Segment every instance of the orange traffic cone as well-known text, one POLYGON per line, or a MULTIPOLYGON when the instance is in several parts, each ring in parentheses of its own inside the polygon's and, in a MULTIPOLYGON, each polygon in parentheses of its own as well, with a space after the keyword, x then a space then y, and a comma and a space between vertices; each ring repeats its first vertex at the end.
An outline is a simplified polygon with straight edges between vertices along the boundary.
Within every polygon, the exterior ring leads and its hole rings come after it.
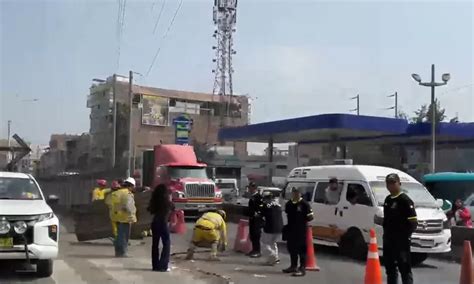
POLYGON ((171 233, 184 234, 186 231, 186 226, 184 216, 184 211, 182 210, 173 211, 170 217, 170 231, 171 233))
POLYGON ((248 232, 248 220, 242 219, 240 219, 239 222, 237 233, 234 244, 234 251, 238 252, 249 253, 252 249, 252 245, 249 239, 248 232))
POLYGON ((307 245, 307 253, 306 266, 306 270, 311 271, 320 271, 320 267, 317 265, 313 243, 312 228, 311 226, 308 226, 307 231, 307 235, 306 239, 307 245))
POLYGON ((466 240, 464 242, 464 251, 462 259, 461 266, 460 284, 470 284, 474 283, 472 260, 472 254, 471 245, 470 241, 466 240))
POLYGON ((365 284, 382 284, 382 275, 379 257, 378 253, 378 249, 375 231, 374 229, 370 229, 370 240, 368 253, 366 269, 365 276, 365 284))

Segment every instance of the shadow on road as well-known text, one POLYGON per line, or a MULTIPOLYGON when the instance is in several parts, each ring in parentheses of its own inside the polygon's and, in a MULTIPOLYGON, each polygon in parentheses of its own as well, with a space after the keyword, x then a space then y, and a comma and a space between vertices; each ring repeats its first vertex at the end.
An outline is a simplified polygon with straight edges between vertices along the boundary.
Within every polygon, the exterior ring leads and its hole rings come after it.
MULTIPOLYGON (((22 265, 18 264, 3 264, 2 262, 0 270, 0 283, 31 283, 37 280, 36 274, 33 272, 19 272, 18 270, 22 268, 22 265)), ((55 284, 53 280, 49 278, 41 278, 41 283, 50 284, 48 283, 55 284)))
POLYGON ((110 259, 114 258, 114 255, 110 254, 110 255, 89 254, 67 254, 67 257, 71 258, 86 259, 110 259))

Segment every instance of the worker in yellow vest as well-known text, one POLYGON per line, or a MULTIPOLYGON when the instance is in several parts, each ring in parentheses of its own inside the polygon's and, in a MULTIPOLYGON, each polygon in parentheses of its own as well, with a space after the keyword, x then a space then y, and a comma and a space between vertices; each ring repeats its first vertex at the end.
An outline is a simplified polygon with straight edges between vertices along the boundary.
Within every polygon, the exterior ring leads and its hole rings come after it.
POLYGON ((105 192, 107 185, 107 181, 102 179, 99 179, 95 182, 97 183, 97 187, 92 191, 92 201, 100 200, 104 200, 106 191, 105 192))
POLYGON ((111 221, 117 223, 117 235, 114 242, 115 250, 115 257, 127 257, 128 246, 129 236, 130 238, 131 225, 137 221, 136 214, 136 209, 133 192, 135 185, 135 180, 129 176, 123 183, 121 188, 111 193, 110 194, 110 213, 111 221))
POLYGON ((225 251, 227 244, 227 233, 225 219, 226 219, 226 215, 225 211, 221 210, 217 210, 217 212, 208 212, 204 214, 200 217, 196 223, 194 228, 192 240, 190 246, 188 250, 186 259, 190 260, 193 259, 194 252, 196 247, 210 247, 211 251, 210 260, 219 261, 217 254, 218 250, 225 251))
POLYGON ((111 190, 105 193, 105 202, 106 204, 109 208, 109 216, 111 223, 112 231, 113 235, 113 239, 115 240, 117 236, 117 224, 114 220, 113 222, 112 205, 112 193, 120 189, 121 187, 119 181, 113 180, 111 184, 111 190))

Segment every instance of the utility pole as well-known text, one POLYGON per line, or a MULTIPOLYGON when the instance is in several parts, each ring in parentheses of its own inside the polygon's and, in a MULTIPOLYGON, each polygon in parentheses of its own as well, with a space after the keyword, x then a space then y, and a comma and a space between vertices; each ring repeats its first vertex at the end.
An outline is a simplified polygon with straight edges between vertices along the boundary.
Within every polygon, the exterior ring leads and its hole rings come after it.
POLYGON ((398 94, 396 91, 394 94, 387 96, 390 97, 394 97, 395 103, 394 101, 394 106, 387 109, 394 109, 395 113, 395 118, 398 118, 398 94))
MULTIPOLYGON (((7 125, 7 134, 8 136, 7 141, 7 145, 9 149, 11 145, 11 125, 12 121, 10 120, 8 120, 7 125)), ((10 149, 7 154, 7 165, 10 162, 11 158, 11 154, 10 149)))
POLYGON ((351 100, 352 100, 356 99, 357 101, 357 106, 355 109, 349 110, 352 112, 356 111, 356 112, 359 117, 360 113, 360 96, 359 94, 356 96, 351 98, 351 100))
POLYGON ((116 74, 114 74, 113 77, 112 85, 113 95, 113 115, 112 136, 112 145, 111 149, 112 153, 111 164, 112 168, 115 168, 116 162, 116 132, 117 112, 116 89, 116 74))
POLYGON ((432 64, 431 69, 431 82, 422 82, 421 77, 417 74, 412 74, 412 78, 422 86, 429 87, 431 88, 431 116, 432 114, 431 123, 431 149, 432 147, 431 156, 431 172, 434 173, 436 172, 436 122, 437 124, 436 117, 437 112, 436 107, 435 92, 435 88, 441 86, 446 85, 450 78, 450 74, 446 73, 442 75, 442 82, 435 82, 435 66, 436 65, 432 64))
POLYGON ((132 167, 133 169, 132 162, 132 132, 132 128, 133 124, 132 122, 133 114, 132 116, 133 96, 133 71, 130 70, 129 73, 129 131, 128 152, 128 163, 126 177, 130 177, 132 173, 132 167))

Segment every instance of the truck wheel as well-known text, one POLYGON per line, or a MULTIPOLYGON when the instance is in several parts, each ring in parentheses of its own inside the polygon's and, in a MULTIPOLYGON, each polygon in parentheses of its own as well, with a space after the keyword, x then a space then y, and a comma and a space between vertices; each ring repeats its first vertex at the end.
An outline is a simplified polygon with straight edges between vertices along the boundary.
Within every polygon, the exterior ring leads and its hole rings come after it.
POLYGON ((422 263, 428 258, 428 254, 426 253, 412 253, 411 255, 411 259, 412 265, 416 266, 421 264, 422 263))
POLYGON ((53 261, 51 260, 38 260, 37 265, 37 276, 41 278, 46 278, 51 276, 53 272, 53 261))
POLYGON ((358 260, 365 260, 367 256, 368 246, 359 230, 355 228, 350 228, 341 238, 339 244, 340 252, 345 255, 351 258, 358 260))

